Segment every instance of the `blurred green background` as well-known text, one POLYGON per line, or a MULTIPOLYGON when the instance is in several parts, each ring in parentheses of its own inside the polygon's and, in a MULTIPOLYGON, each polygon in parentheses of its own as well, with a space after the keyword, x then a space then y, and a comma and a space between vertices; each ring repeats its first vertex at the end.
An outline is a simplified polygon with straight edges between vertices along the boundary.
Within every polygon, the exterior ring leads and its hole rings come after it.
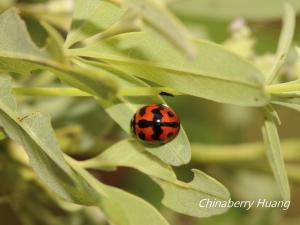
MULTIPOLYGON (((222 104, 187 96, 173 97, 165 97, 166 101, 177 111, 193 146, 193 155, 192 162, 186 166, 175 168, 179 178, 186 181, 191 180, 192 174, 188 168, 198 168, 205 171, 227 186, 234 200, 242 200, 263 198, 279 199, 279 194, 265 157, 261 134, 261 116, 258 110, 222 104)), ((214 41, 243 56, 263 70, 272 63, 281 27, 282 7, 283 0, 188 0, 176 1, 168 0, 168 4, 172 10, 190 30, 196 36, 214 41)), ((291 184, 292 194, 292 202, 289 210, 254 208, 248 211, 241 209, 230 209, 226 214, 203 219, 196 219, 178 214, 167 209, 159 203, 163 193, 149 178, 131 169, 121 168, 113 172, 93 172, 105 183, 117 186, 142 197, 157 207, 172 225, 232 225, 236 224, 253 225, 277 225, 282 224, 287 225, 300 224, 300 134, 299 130, 300 120, 299 113, 283 108, 278 108, 283 124, 279 129, 291 184)), ((16 144, 1 140, 0 148, 0 224, 7 225, 21 224, 30 225, 59 225, 68 224, 73 225, 106 224, 100 212, 92 208, 83 208, 61 201, 51 194, 37 181, 33 172, 22 160, 16 144)), ((19 97, 20 109, 25 112, 36 110, 45 112, 51 115, 53 125, 63 150, 79 159, 84 159, 99 153, 112 144, 126 136, 121 130, 92 99, 84 97, 55 97, 19 97)), ((70 0, 26 0, 20 1, 0 0, 0 12, 11 6, 16 6, 25 21, 34 42, 39 46, 44 46, 47 35, 39 23, 41 19, 46 20, 54 25, 65 35, 70 22, 74 2, 70 0)), ((300 61, 293 49, 289 55, 289 59, 282 72, 282 82, 300 78, 300 61)), ((25 78, 14 75, 16 80, 28 86, 34 86, 58 82, 51 73, 39 72, 39 76, 33 75, 25 78)), ((294 41, 294 45, 300 45, 300 26, 297 24, 294 41)), ((300 14, 300 0, 290 0, 295 10, 300 14)), ((300 24, 300 16, 296 21, 300 24)))

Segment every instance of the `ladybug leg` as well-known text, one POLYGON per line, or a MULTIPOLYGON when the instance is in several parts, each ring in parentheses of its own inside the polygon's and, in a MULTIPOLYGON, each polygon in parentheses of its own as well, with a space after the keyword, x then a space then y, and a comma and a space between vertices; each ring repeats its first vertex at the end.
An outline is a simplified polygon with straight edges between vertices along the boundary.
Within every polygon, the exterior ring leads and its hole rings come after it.
POLYGON ((166 92, 160 92, 159 95, 163 96, 174 97, 174 95, 170 93, 166 92))

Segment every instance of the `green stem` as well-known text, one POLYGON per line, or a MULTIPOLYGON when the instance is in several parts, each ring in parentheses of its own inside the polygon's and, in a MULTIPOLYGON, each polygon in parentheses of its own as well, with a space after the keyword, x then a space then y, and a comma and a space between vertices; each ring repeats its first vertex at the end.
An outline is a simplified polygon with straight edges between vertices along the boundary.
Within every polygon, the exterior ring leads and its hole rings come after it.
POLYGON ((202 163, 218 163, 241 162, 257 160, 263 158, 264 158, 264 146, 260 143, 243 144, 237 145, 208 145, 197 143, 192 143, 191 148, 192 146, 192 161, 202 163))
MULTIPOLYGON (((194 162, 207 163, 228 163, 247 162, 251 162, 262 159, 265 159, 265 146, 260 142, 255 143, 249 143, 233 145, 208 145, 197 143, 191 143, 192 151, 192 159, 194 162)), ((282 141, 282 147, 283 151, 284 159, 288 161, 300 160, 300 151, 299 153, 300 141, 297 139, 290 139, 282 141)))
MULTIPOLYGON (((75 88, 14 88, 13 92, 17 95, 26 96, 91 96, 91 94, 85 92, 75 88)), ((120 96, 147 96, 160 94, 161 92, 165 92, 174 95, 181 95, 181 93, 167 87, 131 87, 129 88, 120 88, 118 92, 119 97, 120 96)))
POLYGON ((268 93, 273 94, 279 94, 287 92, 294 92, 299 91, 300 93, 300 83, 292 82, 294 83, 288 82, 290 83, 284 83, 280 84, 270 85, 266 86, 265 89, 268 93))
POLYGON ((281 93, 272 93, 272 96, 279 98, 300 98, 300 92, 285 92, 281 93))
POLYGON ((161 93, 162 92, 168 93, 172 95, 181 95, 183 94, 173 89, 166 87, 131 87, 129 88, 121 88, 118 93, 121 96, 144 96, 157 95, 161 93))
POLYGON ((91 95, 85 92, 75 88, 14 88, 13 90, 14 94, 24 96, 91 96, 91 95))

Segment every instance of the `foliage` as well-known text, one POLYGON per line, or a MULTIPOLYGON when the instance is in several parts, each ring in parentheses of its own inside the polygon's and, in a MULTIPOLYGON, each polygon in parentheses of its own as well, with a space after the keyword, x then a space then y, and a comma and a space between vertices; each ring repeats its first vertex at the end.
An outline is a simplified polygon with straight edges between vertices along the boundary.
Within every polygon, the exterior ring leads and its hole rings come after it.
MULTIPOLYGON (((284 82, 280 79, 290 50, 295 28, 295 13, 292 5, 286 4, 284 10, 283 25, 277 51, 271 65, 267 65, 267 70, 253 60, 235 53, 226 45, 218 44, 193 36, 185 26, 172 12, 164 1, 152 0, 114 0, 109 1, 87 0, 77 0, 69 30, 63 30, 66 26, 59 26, 59 22, 51 19, 49 5, 59 5, 59 1, 35 4, 17 4, 15 9, 12 1, 0 7, 3 11, 0 18, 0 125, 3 129, 0 133, 0 140, 6 141, 3 148, 12 151, 10 145, 18 143, 20 152, 24 149, 29 158, 29 163, 39 178, 42 189, 51 190, 50 194, 61 205, 66 204, 69 208, 78 207, 77 214, 83 214, 88 206, 94 206, 102 212, 106 220, 113 224, 126 225, 138 225, 150 220, 153 225, 169 224, 155 207, 142 198, 116 187, 106 184, 95 177, 87 170, 108 171, 115 170, 119 167, 128 167, 141 172, 155 182, 163 193, 162 204, 173 211, 196 217, 206 217, 223 213, 228 209, 222 208, 202 208, 198 206, 200 199, 209 199, 230 200, 230 194, 224 185, 198 169, 192 169, 193 179, 189 182, 180 180, 172 167, 185 165, 192 160, 201 160, 203 156, 194 149, 204 149, 198 144, 190 143, 183 127, 175 140, 165 145, 153 148, 144 146, 131 138, 129 129, 130 119, 138 108, 149 103, 165 103, 164 99, 158 94, 163 90, 174 95, 198 97, 220 103, 257 108, 263 117, 262 130, 268 160, 283 199, 290 200, 290 189, 288 180, 290 166, 286 171, 277 128, 280 123, 279 117, 273 106, 275 104, 294 109, 299 111, 299 80, 284 82), (72 137, 68 139, 68 124, 62 124, 53 128, 50 115, 50 103, 46 105, 46 114, 35 111, 42 102, 37 99, 49 97, 74 96, 73 100, 63 100, 61 110, 57 98, 54 103, 60 115, 51 115, 53 124, 71 117, 74 101, 81 101, 83 108, 79 114, 86 118, 94 118, 91 112, 85 112, 89 104, 105 119, 96 128, 93 122, 85 125, 91 136, 84 136, 83 131, 70 128, 72 137), (27 18, 28 14, 37 23, 40 31, 45 33, 44 47, 38 47, 33 33, 29 28, 27 18), (113 125, 112 120, 126 132, 107 143, 105 136, 113 125), (77 134, 80 141, 85 140, 86 146, 94 146, 85 152, 88 157, 78 158, 69 156, 79 155, 84 147, 75 145, 77 134), (25 96, 34 96, 29 99, 37 102, 35 108, 28 103, 25 96), (100 141, 96 140, 98 132, 102 134, 100 141), (43 10, 47 12, 43 15, 37 12, 43 10), (17 109, 16 96, 20 107, 17 109), (72 144, 72 152, 68 147, 72 144), (88 97, 92 103, 87 102, 88 97)), ((178 16, 193 12, 193 6, 201 3, 191 1, 184 7, 179 9, 176 2, 170 6, 178 16)), ((279 15, 277 5, 272 12, 262 15, 258 13, 247 14, 246 17, 257 19, 272 18, 279 15)), ((221 7, 220 17, 232 18, 236 13, 227 11, 221 7)), ((205 13, 212 12, 208 1, 203 1, 205 13)), ((68 10, 67 5, 63 5, 61 17, 67 18, 68 10)), ((26 156, 22 155, 21 164, 27 166, 26 156)), ((297 2, 292 2, 297 11, 299 6, 297 2)), ((216 159, 207 157, 207 161, 216 159)))

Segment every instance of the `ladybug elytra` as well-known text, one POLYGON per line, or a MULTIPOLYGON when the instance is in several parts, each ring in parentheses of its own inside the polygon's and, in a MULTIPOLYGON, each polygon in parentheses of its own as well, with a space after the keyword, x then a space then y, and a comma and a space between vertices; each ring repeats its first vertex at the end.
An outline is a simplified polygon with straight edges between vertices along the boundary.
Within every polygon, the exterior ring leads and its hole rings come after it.
POLYGON ((176 114, 175 111, 165 104, 150 104, 139 109, 134 115, 131 121, 131 129, 133 134, 137 139, 145 144, 152 145, 152 146, 165 144, 171 141, 176 137, 179 132, 180 128, 180 122, 179 118, 176 114))

